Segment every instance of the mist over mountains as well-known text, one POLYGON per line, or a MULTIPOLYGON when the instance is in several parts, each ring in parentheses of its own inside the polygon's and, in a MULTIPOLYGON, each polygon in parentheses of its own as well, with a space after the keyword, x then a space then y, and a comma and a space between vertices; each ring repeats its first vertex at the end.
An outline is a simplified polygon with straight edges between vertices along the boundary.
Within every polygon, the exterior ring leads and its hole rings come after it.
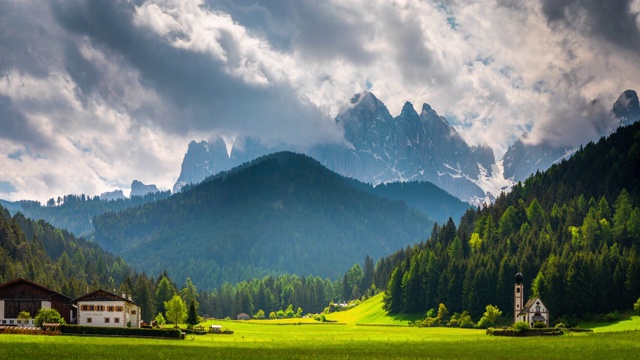
POLYGON ((348 105, 336 116, 336 122, 344 131, 345 144, 318 145, 303 149, 282 144, 267 146, 252 138, 236 139, 240 146, 232 145, 230 153, 227 152, 229 145, 219 136, 212 142, 191 142, 182 165, 180 176, 174 187, 174 191, 178 191, 188 183, 197 183, 220 171, 224 171, 257 157, 279 150, 287 149, 306 153, 331 170, 345 176, 376 185, 381 183, 415 181, 428 181, 461 199, 483 199, 489 194, 507 190, 504 186, 496 189, 490 187, 496 185, 490 180, 497 171, 492 149, 485 147, 473 147, 468 145, 451 125, 425 103, 419 115, 410 103, 406 103, 400 115, 394 118, 384 104, 371 93, 364 92, 354 96, 348 105))
MULTIPOLYGON (((202 141, 190 143, 182 165, 180 176, 173 189, 176 193, 186 184, 199 182, 210 176, 261 156, 280 150, 291 150, 306 153, 328 168, 342 175, 375 185, 390 182, 423 181, 432 183, 462 200, 477 205, 491 200, 504 191, 508 192, 513 184, 524 180, 536 171, 542 171, 577 151, 576 147, 557 146, 549 142, 531 143, 525 134, 511 145, 500 160, 495 159, 493 150, 487 146, 469 146, 451 124, 427 104, 423 104, 420 113, 415 111, 413 104, 406 102, 399 116, 393 117, 383 102, 369 92, 355 94, 334 120, 343 130, 345 143, 317 145, 305 149, 284 144, 264 145, 257 139, 248 137, 237 138, 233 143, 218 137, 211 142, 202 141)), ((610 114, 615 120, 615 127, 602 130, 602 136, 612 132, 618 126, 630 124, 640 119, 640 108, 636 91, 628 90, 623 92, 613 106, 610 114)))

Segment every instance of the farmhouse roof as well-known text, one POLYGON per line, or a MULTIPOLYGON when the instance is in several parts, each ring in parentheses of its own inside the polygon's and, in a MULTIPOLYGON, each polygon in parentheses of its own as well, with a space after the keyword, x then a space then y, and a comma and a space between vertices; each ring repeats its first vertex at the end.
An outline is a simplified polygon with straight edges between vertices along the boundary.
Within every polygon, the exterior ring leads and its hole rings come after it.
POLYGON ((99 289, 84 295, 72 301, 75 305, 80 301, 124 301, 130 303, 134 305, 139 306, 138 304, 127 298, 121 296, 102 289, 99 289))
POLYGON ((73 300, 69 297, 56 291, 39 284, 22 277, 19 277, 2 284, 0 284, 0 289, 14 284, 25 283, 39 288, 53 294, 56 294, 65 298, 70 301, 73 300))

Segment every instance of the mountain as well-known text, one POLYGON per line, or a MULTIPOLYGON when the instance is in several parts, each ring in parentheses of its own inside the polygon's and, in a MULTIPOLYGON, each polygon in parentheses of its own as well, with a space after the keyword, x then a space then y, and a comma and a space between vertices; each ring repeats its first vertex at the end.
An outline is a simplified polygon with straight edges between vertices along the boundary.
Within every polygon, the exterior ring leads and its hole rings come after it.
POLYGON ((391 201, 401 201, 411 208, 419 211, 428 216, 433 220, 440 224, 445 224, 450 218, 457 222, 471 206, 467 203, 462 201, 431 183, 414 181, 385 183, 374 186, 362 183, 356 180, 352 180, 350 184, 357 189, 391 201))
POLYGON ((107 192, 103 193, 99 195, 100 200, 107 201, 121 200, 126 199, 126 197, 123 192, 122 190, 113 190, 115 191, 107 192))
POLYGON ((614 104, 612 111, 616 118, 618 119, 621 126, 628 125, 632 124, 640 119, 640 105, 639 100, 637 94, 634 90, 625 90, 620 96, 614 104))
POLYGON ((40 202, 26 200, 11 202, 0 199, 0 205, 4 207, 13 215, 20 213, 29 218, 36 220, 43 220, 50 224, 59 228, 64 229, 78 236, 91 237, 94 231, 92 219, 97 215, 110 211, 117 211, 166 198, 171 195, 169 191, 162 192, 150 193, 144 196, 135 196, 129 199, 125 198, 113 200, 104 200, 97 196, 91 197, 83 195, 68 195, 55 199, 51 198, 44 207, 40 202))
MULTIPOLYGON (((547 142, 543 142, 536 144, 531 144, 526 141, 526 134, 522 139, 518 139, 514 144, 509 147, 504 156, 502 161, 504 169, 504 177, 515 182, 524 180, 538 171, 543 171, 547 169, 552 165, 572 155, 578 148, 552 146, 547 142)), ((608 133, 600 134, 604 137, 614 130, 619 126, 629 125, 640 120, 640 106, 637 94, 634 90, 626 90, 621 94, 612 107, 611 113, 617 120, 615 129, 607 129, 608 133)))
POLYGON ((428 105, 424 104, 419 115, 408 101, 398 116, 394 118, 383 103, 371 93, 364 92, 354 96, 349 103, 337 116, 335 122, 344 129, 345 144, 320 145, 305 149, 294 149, 286 145, 265 146, 255 139, 241 138, 236 140, 228 154, 226 141, 219 137, 212 142, 191 142, 183 161, 180 176, 174 187, 175 193, 187 184, 200 182, 207 177, 267 154, 281 150, 303 151, 331 170, 345 176, 376 185, 382 183, 412 181, 429 181, 462 200, 484 199, 488 193, 496 194, 508 188, 503 186, 496 189, 492 181, 497 174, 492 148, 486 147, 470 147, 451 125, 428 105))
POLYGON ((573 154, 574 149, 553 147, 549 143, 545 142, 536 145, 526 144, 519 138, 514 144, 509 147, 503 158, 504 173, 504 177, 516 181, 523 181, 537 171, 543 171, 547 169, 552 165, 573 154))
POLYGON ((329 145, 310 150, 311 155, 330 169, 344 175, 375 184, 397 181, 428 181, 461 199, 484 198, 487 192, 481 188, 479 179, 483 176, 492 176, 492 165, 496 162, 491 152, 487 152, 485 148, 473 148, 468 145, 446 119, 438 115, 428 104, 423 104, 420 115, 416 112, 412 104, 407 102, 398 116, 393 118, 384 104, 371 93, 365 92, 352 97, 349 105, 338 114, 335 121, 344 128, 344 137, 349 146, 329 145))
POLYGON ((137 180, 134 180, 131 185, 130 197, 139 196, 144 196, 148 194, 154 193, 158 193, 159 191, 155 184, 146 185, 141 182, 137 180))
POLYGON ((451 223, 435 228, 429 240, 412 248, 402 249, 378 262, 373 278, 386 279, 385 308, 391 312, 423 313, 444 304, 451 313, 467 311, 477 320, 489 304, 497 306, 507 318, 513 319, 514 274, 523 273, 525 290, 531 297, 539 296, 550 311, 551 324, 564 323, 571 327, 579 317, 630 311, 640 296, 640 259, 638 252, 640 237, 640 121, 621 127, 608 137, 589 143, 569 158, 515 185, 510 193, 500 195, 493 204, 467 212, 461 219, 458 227, 451 223))
POLYGON ((220 172, 229 170, 239 165, 250 161, 267 154, 284 150, 282 145, 267 146, 255 139, 248 137, 239 137, 234 139, 232 148, 228 151, 226 142, 221 136, 217 136, 214 140, 209 142, 205 141, 196 142, 191 140, 181 166, 181 170, 180 175, 173 187, 173 193, 180 192, 185 185, 199 183, 209 176, 216 174, 220 172))
POLYGON ((433 221, 399 201, 390 201, 359 190, 351 185, 352 181, 330 171, 308 156, 286 152, 281 152, 256 159, 252 162, 210 178, 164 200, 115 213, 105 213, 95 218, 95 240, 107 249, 123 255, 126 259, 145 271, 156 273, 166 269, 177 278, 190 277, 203 288, 211 288, 227 281, 231 282, 278 273, 312 274, 323 277, 335 277, 368 255, 377 257, 426 238, 433 225, 433 221))

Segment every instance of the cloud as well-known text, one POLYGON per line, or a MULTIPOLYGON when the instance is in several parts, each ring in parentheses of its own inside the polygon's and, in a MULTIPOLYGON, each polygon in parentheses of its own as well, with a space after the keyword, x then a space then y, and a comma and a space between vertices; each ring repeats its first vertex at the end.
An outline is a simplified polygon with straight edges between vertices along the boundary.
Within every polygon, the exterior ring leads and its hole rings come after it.
POLYGON ((542 10, 548 21, 552 26, 561 25, 602 39, 634 51, 640 51, 640 30, 638 22, 639 13, 632 0, 610 0, 606 1, 592 0, 542 0, 542 10))
POLYGON ((155 90, 165 105, 169 104, 168 116, 156 116, 150 121, 172 133, 186 134, 193 131, 211 131, 265 136, 281 140, 299 139, 306 142, 334 136, 328 127, 323 134, 307 132, 309 125, 320 127, 331 122, 317 108, 300 97, 283 77, 281 68, 287 64, 287 56, 275 52, 262 40, 249 36, 243 27, 235 24, 229 16, 203 7, 197 2, 162 3, 165 7, 150 2, 134 8, 111 2, 90 1, 80 4, 68 4, 55 8, 56 17, 61 25, 72 33, 90 38, 92 44, 105 53, 114 54, 121 59, 123 66, 132 67, 138 72, 141 82, 155 90))
POLYGON ((514 140, 527 131, 527 142, 549 142, 559 146, 572 146, 591 139, 611 126, 610 108, 622 90, 636 89, 640 82, 638 1, 557 0, 521 1, 512 0, 442 1, 331 0, 323 1, 289 0, 63 0, 54 2, 14 1, 3 2, 0 22, 0 197, 46 199, 57 195, 82 192, 90 195, 128 186, 134 178, 169 189, 176 178, 189 140, 241 135, 257 136, 268 142, 279 141, 302 145, 341 140, 333 118, 352 95, 366 89, 373 92, 397 115, 407 100, 417 105, 427 103, 448 119, 471 145, 490 144, 499 159, 514 140))

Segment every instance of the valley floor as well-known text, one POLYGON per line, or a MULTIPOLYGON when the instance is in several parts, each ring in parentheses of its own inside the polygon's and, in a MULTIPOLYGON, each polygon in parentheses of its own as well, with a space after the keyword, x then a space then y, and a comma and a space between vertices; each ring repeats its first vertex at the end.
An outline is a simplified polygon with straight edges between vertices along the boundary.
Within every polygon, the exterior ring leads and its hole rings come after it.
POLYGON ((217 323, 236 331, 233 335, 213 335, 187 336, 187 340, 163 340, 128 338, 53 336, 0 335, 0 359, 18 359, 42 357, 49 359, 160 359, 197 358, 220 359, 380 359, 437 359, 444 358, 467 359, 512 359, 525 354, 524 358, 539 359, 638 359, 640 355, 640 331, 609 332, 586 334, 572 334, 554 337, 522 338, 493 337, 485 335, 484 330, 474 330, 439 328, 422 328, 391 326, 367 326, 311 323, 298 325, 231 321, 217 323))

